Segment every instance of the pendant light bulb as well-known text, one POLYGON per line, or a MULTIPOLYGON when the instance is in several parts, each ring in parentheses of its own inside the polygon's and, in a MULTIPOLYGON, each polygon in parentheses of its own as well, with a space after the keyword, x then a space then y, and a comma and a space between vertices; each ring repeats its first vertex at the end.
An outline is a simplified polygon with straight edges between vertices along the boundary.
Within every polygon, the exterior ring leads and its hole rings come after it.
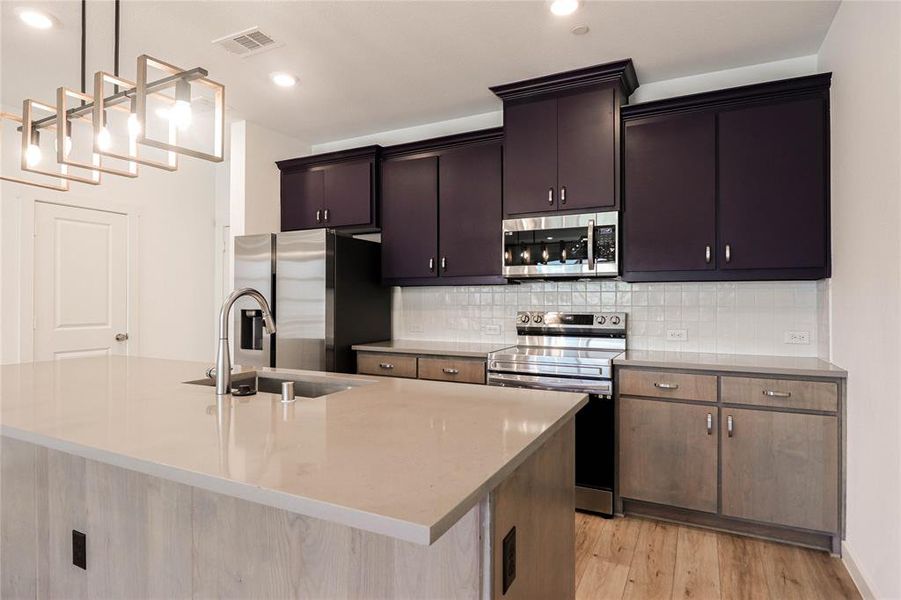
POLYGON ((127 127, 130 137, 137 137, 141 132, 141 125, 139 121, 136 113, 133 112, 128 116, 127 127))
POLYGON ((192 119, 192 110, 189 102, 184 100, 177 100, 172 108, 169 112, 169 118, 178 130, 185 130, 191 125, 192 119))
MULTIPOLYGON (((67 135, 64 138, 63 147, 64 155, 67 156, 69 155, 72 149, 72 141, 71 136, 67 135)), ((54 139, 54 151, 58 150, 58 139, 54 139)))
POLYGON ((105 151, 109 150, 112 144, 111 135, 107 127, 103 126, 97 136, 97 145, 100 150, 105 151))
POLYGON ((26 165, 30 168, 34 168, 41 162, 42 154, 40 147, 36 143, 32 143, 27 146, 25 157, 26 165))

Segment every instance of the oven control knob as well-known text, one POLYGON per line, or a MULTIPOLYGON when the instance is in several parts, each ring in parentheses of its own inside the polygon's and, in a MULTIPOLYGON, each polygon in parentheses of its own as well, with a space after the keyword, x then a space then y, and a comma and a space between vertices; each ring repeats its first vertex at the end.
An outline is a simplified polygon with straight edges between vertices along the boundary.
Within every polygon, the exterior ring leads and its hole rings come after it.
POLYGON ((530 320, 530 318, 528 314, 524 314, 520 317, 520 321, 523 323, 528 323, 530 320))
POLYGON ((597 317, 597 323, 601 325, 605 324, 606 320, 606 317, 602 315, 597 317))
POLYGON ((543 318, 541 314, 537 314, 532 317, 533 322, 536 323, 540 324, 542 322, 543 318))
POLYGON ((619 316, 612 316, 610 320, 611 324, 616 325, 620 324, 621 320, 619 316))

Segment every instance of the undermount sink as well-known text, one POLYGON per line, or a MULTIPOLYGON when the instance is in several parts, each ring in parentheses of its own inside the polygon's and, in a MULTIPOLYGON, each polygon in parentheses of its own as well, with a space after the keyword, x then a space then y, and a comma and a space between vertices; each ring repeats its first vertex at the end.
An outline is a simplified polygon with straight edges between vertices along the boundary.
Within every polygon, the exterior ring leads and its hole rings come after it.
MULTIPOLYGON (((326 382, 322 381, 313 381, 289 377, 276 377, 252 373, 250 374, 235 374, 232 378, 232 389, 238 389, 246 384, 253 388, 255 380, 257 391, 275 394, 281 394, 283 382, 290 381, 294 383, 294 397, 315 398, 346 390, 363 385, 368 382, 352 381, 347 380, 326 382)), ((215 387, 215 380, 210 378, 204 378, 183 382, 187 384, 215 387)))

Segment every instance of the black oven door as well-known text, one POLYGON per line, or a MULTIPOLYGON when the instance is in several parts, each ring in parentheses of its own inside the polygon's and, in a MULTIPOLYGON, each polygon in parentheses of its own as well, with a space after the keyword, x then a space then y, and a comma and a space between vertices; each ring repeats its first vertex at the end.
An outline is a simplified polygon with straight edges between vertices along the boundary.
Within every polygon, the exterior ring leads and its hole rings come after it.
POLYGON ((576 416, 575 452, 576 456, 576 509, 583 510, 609 516, 613 516, 613 501, 615 453, 615 440, 614 399, 610 397, 591 395, 588 404, 579 411, 576 416))

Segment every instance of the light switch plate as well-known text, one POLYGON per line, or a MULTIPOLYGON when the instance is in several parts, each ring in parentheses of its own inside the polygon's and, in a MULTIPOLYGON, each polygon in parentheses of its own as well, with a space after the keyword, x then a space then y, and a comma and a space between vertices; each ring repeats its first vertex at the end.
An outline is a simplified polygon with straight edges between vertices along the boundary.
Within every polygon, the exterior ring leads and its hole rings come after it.
POLYGON ((810 335, 808 331, 784 331, 784 344, 798 344, 805 345, 810 344, 810 335))
POLYGON ((683 329, 671 329, 667 331, 667 335, 666 337, 667 341, 687 341, 687 330, 683 329))
POLYGON ((487 335, 500 335, 501 331, 500 325, 494 324, 483 325, 483 333, 487 335))

